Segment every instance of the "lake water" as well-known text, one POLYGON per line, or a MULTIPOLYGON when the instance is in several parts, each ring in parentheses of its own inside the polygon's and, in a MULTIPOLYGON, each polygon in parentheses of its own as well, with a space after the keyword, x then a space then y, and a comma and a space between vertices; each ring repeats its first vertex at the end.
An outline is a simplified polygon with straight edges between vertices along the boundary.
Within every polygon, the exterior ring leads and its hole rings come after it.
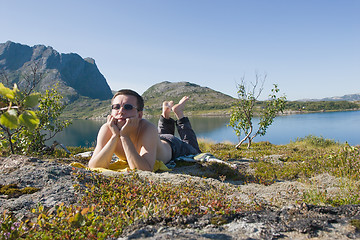
MULTIPOLYGON (((264 137, 257 136, 254 140, 255 142, 262 141, 268 141, 274 144, 286 144, 299 138, 310 135, 321 136, 325 138, 330 139, 343 143, 346 141, 351 145, 360 145, 360 111, 350 111, 346 112, 333 112, 302 114, 280 116, 276 117, 272 125, 268 128, 267 133, 264 137)), ((219 142, 228 141, 233 143, 237 143, 238 139, 231 127, 226 127, 229 121, 229 117, 191 117, 190 119, 193 127, 198 137, 211 140, 214 142, 219 142)), ((80 120, 74 120, 73 124, 57 135, 55 139, 66 146, 79 146, 90 147, 95 145, 97 133, 104 121, 80 120)), ((157 124, 157 119, 149 119, 152 123, 157 124)), ((254 122, 258 121, 256 118, 254 122)))

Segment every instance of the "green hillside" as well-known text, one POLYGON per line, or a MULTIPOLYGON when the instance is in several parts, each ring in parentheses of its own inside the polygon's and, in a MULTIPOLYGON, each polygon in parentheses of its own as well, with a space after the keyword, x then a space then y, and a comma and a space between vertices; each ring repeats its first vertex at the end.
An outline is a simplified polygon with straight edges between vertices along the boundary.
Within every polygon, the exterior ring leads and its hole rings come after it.
POLYGON ((66 107, 61 117, 69 119, 104 119, 110 112, 110 99, 108 100, 104 100, 94 99, 86 97, 81 96, 76 100, 68 105, 66 107))
POLYGON ((286 110, 297 111, 313 112, 330 111, 337 111, 354 110, 358 110, 360 107, 359 102, 343 101, 310 101, 306 102, 296 101, 286 102, 286 110))
POLYGON ((207 87, 203 87, 192 83, 186 82, 169 82, 165 81, 154 85, 147 90, 142 95, 145 101, 145 114, 153 115, 157 115, 161 113, 162 101, 168 101, 172 100, 177 103, 183 96, 188 96, 190 99, 187 104, 186 110, 188 114, 200 114, 204 115, 211 114, 224 114, 229 113, 229 109, 234 101, 235 99, 227 95, 217 91, 211 89, 207 87))

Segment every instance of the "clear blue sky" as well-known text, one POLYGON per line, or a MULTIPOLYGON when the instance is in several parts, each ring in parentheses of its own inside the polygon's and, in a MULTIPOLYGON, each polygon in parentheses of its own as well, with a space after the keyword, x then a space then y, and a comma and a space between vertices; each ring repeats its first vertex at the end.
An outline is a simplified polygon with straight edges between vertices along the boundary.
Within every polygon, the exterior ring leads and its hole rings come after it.
POLYGON ((154 84, 163 81, 188 81, 220 91, 236 97, 236 84, 244 75, 246 80, 253 81, 255 72, 264 73, 268 76, 262 98, 266 98, 273 83, 278 84, 281 91, 291 100, 307 98, 318 98, 356 93, 360 93, 360 0, 354 0, 170 0, 106 0, 102 1, 76 0, 47 1, 42 0, 0 0, 0 19, 1 23, 0 42, 11 41, 32 46, 39 44, 51 46, 60 53, 77 53, 82 57, 92 57, 112 89, 131 88, 141 93, 154 84))

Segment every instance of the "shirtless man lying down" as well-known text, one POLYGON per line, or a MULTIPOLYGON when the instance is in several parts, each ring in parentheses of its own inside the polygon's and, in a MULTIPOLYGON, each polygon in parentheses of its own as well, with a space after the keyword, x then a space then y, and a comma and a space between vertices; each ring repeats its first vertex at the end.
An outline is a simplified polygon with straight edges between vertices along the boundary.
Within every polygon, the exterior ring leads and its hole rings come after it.
POLYGON ((97 143, 89 163, 89 168, 108 168, 111 160, 114 153, 121 159, 127 160, 129 167, 133 169, 152 171, 156 160, 162 161, 166 164, 172 159, 182 156, 200 153, 200 151, 195 133, 192 129, 188 118, 184 116, 184 108, 188 97, 183 97, 176 105, 171 101, 167 101, 163 102, 162 114, 159 119, 158 128, 150 122, 142 118, 143 114, 144 102, 142 97, 133 90, 124 89, 117 92, 113 97, 111 103, 111 113, 107 118, 107 122, 100 128, 97 139, 97 143), (172 119, 170 116, 171 110, 175 113, 177 120, 172 119), (174 136, 176 125, 180 139, 174 136))

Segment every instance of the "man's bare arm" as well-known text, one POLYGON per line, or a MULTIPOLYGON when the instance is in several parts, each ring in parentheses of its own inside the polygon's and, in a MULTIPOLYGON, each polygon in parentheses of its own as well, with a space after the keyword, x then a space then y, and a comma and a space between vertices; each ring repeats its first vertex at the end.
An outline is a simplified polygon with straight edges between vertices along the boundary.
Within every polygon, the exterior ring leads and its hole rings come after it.
POLYGON ((89 162, 89 168, 95 168, 99 167, 104 168, 108 168, 113 155, 115 151, 117 145, 120 139, 120 132, 118 128, 113 124, 113 117, 108 117, 107 123, 103 125, 99 131, 97 138, 97 144, 94 151, 92 156, 89 162))
POLYGON ((157 143, 156 138, 158 138, 157 128, 151 124, 145 123, 144 127, 141 128, 141 133, 139 134, 138 145, 140 145, 140 149, 138 151, 128 134, 133 131, 136 131, 139 126, 139 122, 146 120, 136 119, 128 119, 126 123, 121 131, 121 135, 120 139, 123 147, 126 158, 131 169, 138 169, 143 170, 152 171, 155 163, 156 157, 157 143))

